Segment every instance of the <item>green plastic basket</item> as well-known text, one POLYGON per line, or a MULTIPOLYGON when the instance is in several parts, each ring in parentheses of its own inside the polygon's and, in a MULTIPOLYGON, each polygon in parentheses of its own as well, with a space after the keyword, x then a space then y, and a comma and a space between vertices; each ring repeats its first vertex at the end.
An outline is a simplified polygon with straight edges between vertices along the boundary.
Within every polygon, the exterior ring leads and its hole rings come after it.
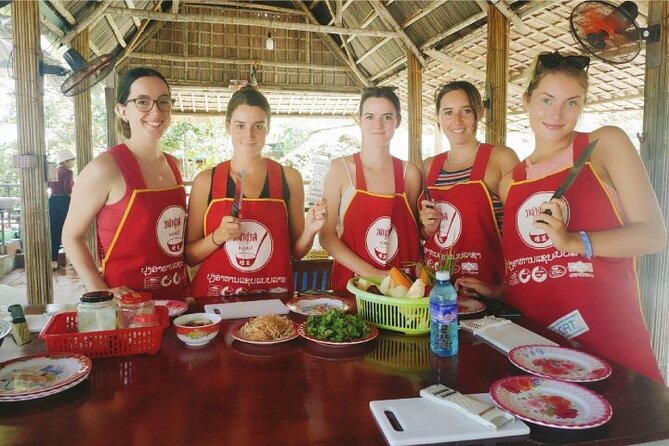
MULTIPOLYGON (((347 285, 347 290, 356 296, 356 301, 358 314, 366 320, 375 324, 379 327, 412 335, 424 334, 430 332, 429 305, 429 298, 396 298, 379 295, 360 290, 356 285, 358 278, 352 278, 347 285)), ((376 278, 364 278, 379 285, 380 280, 376 278)))

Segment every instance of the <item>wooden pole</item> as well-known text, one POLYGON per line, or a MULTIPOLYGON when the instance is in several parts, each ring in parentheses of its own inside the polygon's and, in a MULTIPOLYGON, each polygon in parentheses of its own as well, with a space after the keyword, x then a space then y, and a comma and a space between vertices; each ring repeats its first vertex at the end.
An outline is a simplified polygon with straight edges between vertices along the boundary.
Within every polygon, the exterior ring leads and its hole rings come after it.
POLYGON ((46 304, 53 302, 53 282, 51 270, 51 251, 50 246, 46 175, 46 152, 45 145, 43 95, 44 79, 39 74, 39 62, 41 58, 39 4, 35 2, 12 2, 12 23, 14 47, 14 65, 18 136, 17 140, 18 150, 16 165, 20 170, 22 199, 23 241, 27 286, 27 303, 33 305, 46 304))
POLYGON ((485 95, 489 102, 489 107, 486 111, 486 142, 496 145, 505 145, 506 135, 507 88, 508 81, 509 37, 510 31, 509 20, 496 8, 489 8, 488 17, 487 50, 486 91, 485 95))
POLYGON ((412 52, 407 51, 407 66, 408 86, 407 90, 408 102, 408 115, 409 161, 417 165, 423 157, 421 148, 422 143, 422 65, 412 52))
MULTIPOLYGON (((91 94, 89 90, 74 96, 75 132, 75 143, 77 159, 77 168, 80 172, 92 159, 92 131, 91 94)), ((90 56, 89 47, 89 29, 85 28, 75 37, 71 41, 71 47, 75 49, 81 54, 84 59, 88 60, 90 56)), ((94 258, 97 258, 97 239, 93 226, 87 234, 87 244, 94 258)))
MULTIPOLYGON (((641 146, 641 155, 646 166, 669 231, 669 156, 667 152, 669 145, 669 116, 666 111, 669 101, 669 33, 669 2, 657 0, 649 2, 648 25, 661 24, 660 41, 646 45, 646 53, 644 113, 643 134, 641 146)), ((669 254, 666 249, 660 254, 640 257, 639 270, 642 306, 651 335, 653 348, 657 357, 661 372, 666 381, 669 376, 669 254)))

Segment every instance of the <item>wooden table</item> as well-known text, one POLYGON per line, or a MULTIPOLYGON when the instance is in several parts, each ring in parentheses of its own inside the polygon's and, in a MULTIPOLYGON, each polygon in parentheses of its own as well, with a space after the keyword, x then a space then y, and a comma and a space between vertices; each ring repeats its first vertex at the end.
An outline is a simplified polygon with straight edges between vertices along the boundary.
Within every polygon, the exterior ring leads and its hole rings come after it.
MULTIPOLYGON (((17 403, 0 403, 0 444, 7 445, 250 445, 384 445, 385 441, 369 410, 370 400, 416 397, 423 386, 441 381, 463 393, 485 393, 496 379, 518 373, 503 354, 465 333, 461 333, 459 355, 443 360, 430 353, 427 336, 405 336, 382 330, 377 341, 350 348, 327 348, 299 339, 272 347, 261 347, 233 342, 228 330, 236 321, 224 321, 220 334, 211 344, 199 349, 189 349, 177 339, 171 327, 164 331, 161 350, 158 354, 95 359, 89 379, 76 387, 47 398, 17 403)), ((585 430, 561 430, 532 425, 529 438, 516 439, 513 443, 574 443, 627 444, 669 438, 669 389, 615 365, 613 375, 605 381, 587 386, 603 395, 613 405, 613 419, 604 426, 585 430)), ((8 335, 0 349, 0 361, 45 349, 44 345, 35 335, 32 342, 19 349, 8 335)), ((299 322, 304 317, 290 314, 299 322)))

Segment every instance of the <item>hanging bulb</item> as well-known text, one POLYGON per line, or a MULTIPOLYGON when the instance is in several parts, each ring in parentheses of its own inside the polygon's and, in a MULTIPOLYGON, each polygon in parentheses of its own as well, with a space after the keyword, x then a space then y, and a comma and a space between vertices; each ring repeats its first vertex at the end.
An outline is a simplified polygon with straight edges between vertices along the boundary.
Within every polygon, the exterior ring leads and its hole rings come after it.
POLYGON ((271 32, 268 32, 268 36, 265 43, 265 48, 268 50, 273 50, 274 48, 274 40, 273 40, 271 32))

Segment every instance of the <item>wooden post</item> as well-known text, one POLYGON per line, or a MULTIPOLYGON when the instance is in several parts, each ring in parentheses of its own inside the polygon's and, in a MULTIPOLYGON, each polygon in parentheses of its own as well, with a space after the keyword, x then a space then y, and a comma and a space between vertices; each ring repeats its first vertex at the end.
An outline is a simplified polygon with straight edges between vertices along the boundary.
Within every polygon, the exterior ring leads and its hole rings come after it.
MULTIPOLYGON (((649 2, 648 25, 661 24, 660 41, 646 45, 646 60, 644 98, 644 113, 643 134, 641 146, 641 155, 646 166, 667 225, 669 221, 669 156, 667 152, 669 145, 669 116, 666 111, 669 101, 669 33, 669 2, 657 0, 649 2)), ((661 372, 666 381, 669 376, 669 254, 666 249, 661 254, 640 257, 639 270, 642 306, 651 335, 653 348, 657 357, 661 372)))
POLYGON ((39 62, 41 58, 39 4, 35 2, 12 2, 12 23, 14 47, 14 66, 18 136, 17 140, 18 150, 15 166, 20 167, 22 201, 23 241, 27 286, 27 303, 33 305, 53 303, 53 282, 51 270, 51 257, 46 174, 46 158, 43 97, 44 79, 39 73, 39 62))
MULTIPOLYGON (((80 171, 92 160, 92 129, 91 96, 90 89, 74 96, 75 132, 75 138, 77 161, 77 170, 80 171)), ((85 60, 89 60, 89 28, 84 28, 78 35, 71 40, 71 47, 77 50, 85 60)), ((97 259, 97 238, 93 227, 88 232, 86 241, 94 259, 97 259)))
POLYGON ((486 142, 496 145, 505 145, 506 135, 507 100, 509 45, 509 38, 510 30, 509 21, 497 8, 491 7, 488 11, 487 56, 486 84, 485 95, 489 102, 489 107, 486 111, 486 142))
POLYGON ((408 101, 408 122, 409 152, 408 156, 409 162, 417 164, 422 158, 422 67, 419 61, 411 51, 407 51, 407 56, 408 86, 407 91, 408 101))

